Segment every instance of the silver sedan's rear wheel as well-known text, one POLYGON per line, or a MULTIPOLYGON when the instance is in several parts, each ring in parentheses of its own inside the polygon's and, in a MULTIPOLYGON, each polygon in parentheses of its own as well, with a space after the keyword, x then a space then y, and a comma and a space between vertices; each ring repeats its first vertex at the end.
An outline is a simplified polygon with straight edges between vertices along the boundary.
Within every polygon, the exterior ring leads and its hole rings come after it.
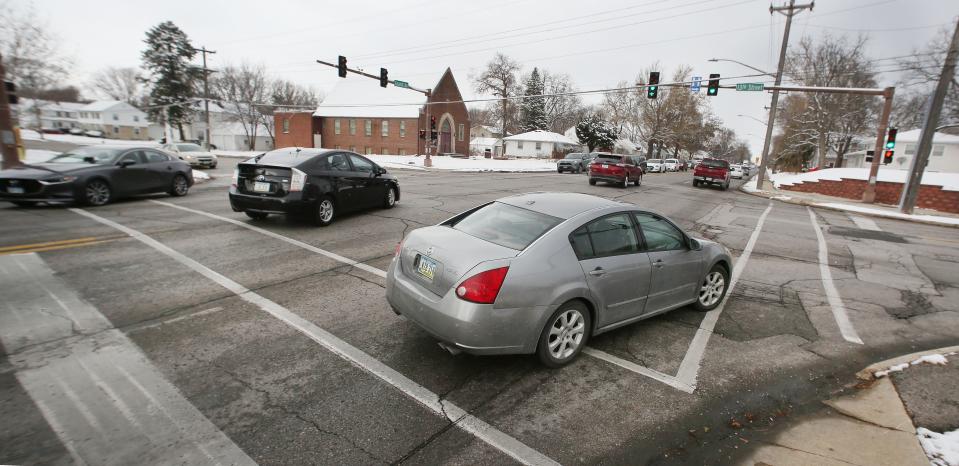
POLYGON ((590 328, 590 315, 583 303, 576 301, 571 301, 561 305, 548 320, 540 338, 537 350, 538 356, 543 364, 550 367, 560 367, 569 363, 576 357, 585 345, 588 339, 590 328))
POLYGON ((729 279, 727 271, 721 265, 717 264, 707 273, 702 282, 699 290, 696 304, 696 308, 702 311, 707 311, 716 308, 722 301, 727 291, 729 279))

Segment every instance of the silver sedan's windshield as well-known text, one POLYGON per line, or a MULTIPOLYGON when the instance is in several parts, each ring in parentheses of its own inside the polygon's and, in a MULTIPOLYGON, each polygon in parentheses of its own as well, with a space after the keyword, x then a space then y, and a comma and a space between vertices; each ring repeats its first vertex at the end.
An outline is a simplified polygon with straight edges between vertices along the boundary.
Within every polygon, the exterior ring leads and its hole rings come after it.
POLYGON ((47 163, 93 163, 97 164, 110 163, 121 151, 121 149, 112 148, 80 147, 56 156, 49 160, 47 163))
POLYGON ((493 202, 473 212, 449 226, 468 234, 495 244, 517 250, 523 250, 536 239, 560 223, 563 219, 498 202, 493 202))

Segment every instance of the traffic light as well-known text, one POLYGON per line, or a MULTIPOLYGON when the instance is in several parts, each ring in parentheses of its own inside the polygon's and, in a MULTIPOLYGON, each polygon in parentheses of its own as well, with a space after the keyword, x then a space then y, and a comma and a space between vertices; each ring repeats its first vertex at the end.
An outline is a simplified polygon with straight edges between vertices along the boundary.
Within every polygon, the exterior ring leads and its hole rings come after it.
POLYGON ((5 81, 4 84, 7 95, 7 99, 9 104, 18 104, 18 97, 16 93, 16 88, 15 84, 11 81, 5 81))
POLYGON ((338 56, 338 73, 339 77, 344 78, 347 76, 347 60, 345 56, 338 56))
POLYGON ((419 138, 421 139, 425 139, 425 134, 426 134, 425 130, 419 130, 419 138))
POLYGON ((388 84, 389 80, 388 79, 388 73, 387 69, 381 67, 380 72, 380 86, 385 88, 388 84))
POLYGON ((436 120, 435 116, 431 116, 430 119, 430 127, 432 131, 435 131, 436 129, 436 120))
POLYGON ((893 161, 893 157, 894 151, 892 150, 885 150, 884 152, 883 159, 883 163, 888 165, 889 164, 893 161))
POLYGON ((720 74, 710 74, 708 83, 707 92, 707 96, 715 96, 718 94, 719 86, 719 82, 720 74))
POLYGON ((896 136, 898 131, 897 128, 889 128, 888 130, 886 143, 885 146, 886 149, 893 149, 895 146, 895 142, 896 136))
POLYGON ((648 81, 647 92, 647 97, 651 99, 656 99, 658 94, 658 88, 660 72, 650 72, 648 81))

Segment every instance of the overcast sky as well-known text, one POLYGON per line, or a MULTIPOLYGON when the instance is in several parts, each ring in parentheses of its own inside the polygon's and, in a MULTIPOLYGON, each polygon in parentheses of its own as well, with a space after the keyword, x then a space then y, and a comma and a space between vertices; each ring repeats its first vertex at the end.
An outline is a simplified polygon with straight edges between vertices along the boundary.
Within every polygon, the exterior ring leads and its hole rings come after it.
MULTIPOLYGON (((246 62, 266 65, 268 73, 325 91, 337 82, 336 70, 313 63, 316 58, 333 61, 342 53, 352 65, 377 73, 380 66, 389 68, 390 77, 426 87, 449 65, 466 98, 476 97, 470 78, 499 50, 531 69, 535 66, 569 74, 580 90, 608 88, 623 80, 633 80, 641 69, 657 61, 666 78, 680 64, 692 65, 696 76, 719 72, 724 76, 750 75, 751 71, 733 63, 709 63, 711 57, 735 59, 766 70, 774 70, 785 24, 782 15, 770 15, 767 0, 621 0, 599 1, 563 0, 505 0, 470 1, 366 0, 338 1, 294 0, 247 1, 241 0, 174 0, 145 2, 126 0, 3 0, 22 8, 32 3, 48 28, 60 37, 64 53, 73 57, 75 85, 87 82, 92 73, 106 66, 139 66, 145 31, 160 22, 170 19, 188 34, 194 44, 218 51, 210 61, 211 67, 246 62)), ((903 56, 926 43, 959 15, 959 0, 819 0, 812 12, 802 12, 794 20, 790 43, 796 43, 803 35, 868 35, 870 58, 903 56)), ((764 125, 738 113, 765 120, 769 93, 724 90, 710 100, 714 113, 750 143, 755 154, 761 151, 764 125)), ((884 72, 881 84, 894 84, 897 74, 884 72)), ((895 69, 895 60, 882 60, 878 69, 895 69)), ((377 83, 371 80, 371 96, 376 95, 377 83)))

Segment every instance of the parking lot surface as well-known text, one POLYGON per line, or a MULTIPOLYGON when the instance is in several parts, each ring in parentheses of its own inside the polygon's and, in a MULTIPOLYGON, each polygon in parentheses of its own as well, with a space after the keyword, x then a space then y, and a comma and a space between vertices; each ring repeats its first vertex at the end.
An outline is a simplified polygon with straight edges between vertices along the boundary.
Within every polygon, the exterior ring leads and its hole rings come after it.
POLYGON ((853 383, 852 373, 871 362, 906 352, 955 344, 959 327, 959 245, 954 229, 864 217, 773 202, 731 190, 692 187, 690 173, 647 174, 640 187, 589 186, 584 175, 547 173, 445 173, 437 171, 390 170, 399 178, 403 198, 393 209, 345 215, 325 229, 276 215, 258 222, 230 210, 226 190, 235 160, 223 159, 213 178, 182 198, 159 196, 130 200, 98 208, 0 208, 0 292, 4 297, 0 336, 0 463, 68 463, 84 457, 117 464, 144 458, 203 458, 221 463, 300 464, 551 464, 729 463, 776 428, 777 419, 814 407, 816 401, 853 383), (722 307, 704 314, 687 307, 598 336, 579 359, 562 369, 546 369, 532 356, 480 357, 448 354, 426 333, 391 310, 384 297, 384 274, 398 242, 412 229, 438 223, 466 209, 504 196, 533 191, 581 192, 632 203, 668 216, 692 234, 723 243, 735 257, 733 288, 722 307), (75 388, 66 399, 50 386, 75 388), (124 448, 104 448, 118 438, 124 448), (26 292, 33 282, 45 287, 26 292))

